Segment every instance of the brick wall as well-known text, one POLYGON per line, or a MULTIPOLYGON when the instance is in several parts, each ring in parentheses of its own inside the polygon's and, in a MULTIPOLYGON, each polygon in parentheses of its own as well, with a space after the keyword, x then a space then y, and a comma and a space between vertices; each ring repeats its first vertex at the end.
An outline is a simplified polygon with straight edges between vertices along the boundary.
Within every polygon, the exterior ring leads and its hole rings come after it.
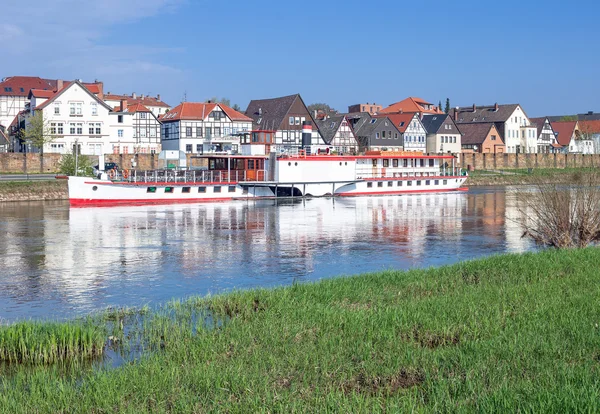
POLYGON ((509 154, 479 153, 462 154, 461 167, 465 169, 470 166, 473 169, 487 169, 491 170, 496 169, 553 168, 579 168, 600 167, 600 154, 585 155, 581 154, 509 154))

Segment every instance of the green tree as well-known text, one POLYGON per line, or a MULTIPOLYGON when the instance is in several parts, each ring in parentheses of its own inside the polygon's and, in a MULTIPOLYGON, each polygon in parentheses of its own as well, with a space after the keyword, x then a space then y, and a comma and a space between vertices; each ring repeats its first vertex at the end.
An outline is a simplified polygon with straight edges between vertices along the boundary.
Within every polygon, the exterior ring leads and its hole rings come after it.
POLYGON ((26 142, 26 146, 29 143, 40 150, 40 172, 44 172, 43 161, 44 145, 55 140, 56 136, 52 135, 48 121, 44 119, 42 111, 35 111, 34 115, 29 116, 25 122, 25 129, 20 130, 20 138, 26 142))
POLYGON ((307 108, 311 114, 316 110, 319 111, 319 110, 328 113, 332 111, 337 111, 326 103, 312 103, 314 104, 310 104, 307 108))
POLYGON ((230 106, 230 99, 228 98, 219 98, 215 96, 206 101, 209 101, 213 103, 218 103, 226 105, 226 106, 230 106))
POLYGON ((240 106, 238 104, 234 104, 232 108, 233 109, 236 111, 240 112, 241 110, 240 106))
POLYGON ((560 122, 577 121, 578 119, 579 118, 575 115, 571 115, 567 116, 563 116, 560 118, 560 122))
POLYGON ((446 98, 446 100, 444 112, 448 114, 450 111, 450 102, 449 98, 446 98))
POLYGON ((438 104, 438 107, 441 112, 442 110, 442 106, 441 99, 438 104))
POLYGON ((63 155, 59 163, 59 169, 60 173, 65 175, 72 176, 76 175, 81 176, 93 176, 93 171, 92 162, 90 158, 84 155, 80 155, 76 156, 73 154, 69 153, 63 155), (77 169, 77 174, 74 173, 77 169))

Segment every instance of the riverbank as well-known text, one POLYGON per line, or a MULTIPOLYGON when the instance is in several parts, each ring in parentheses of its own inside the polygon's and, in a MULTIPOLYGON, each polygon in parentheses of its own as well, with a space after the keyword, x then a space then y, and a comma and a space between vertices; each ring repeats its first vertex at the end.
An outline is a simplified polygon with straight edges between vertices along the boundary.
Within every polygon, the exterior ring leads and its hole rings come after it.
POLYGON ((279 288, 247 291, 171 303, 151 312, 110 312, 95 319, 110 336, 109 346, 120 344, 124 353, 137 333, 149 354, 115 369, 93 369, 81 364, 72 365, 70 375, 56 367, 13 367, 11 376, 0 375, 0 406, 8 412, 309 412, 330 410, 335 412, 478 411, 596 411, 600 410, 600 315, 596 265, 600 260, 600 249, 592 248, 581 250, 549 251, 533 254, 500 256, 438 268, 404 272, 390 271, 279 288), (134 331, 127 328, 132 320, 142 321, 134 331))
POLYGON ((19 181, 0 181, 0 202, 13 201, 35 201, 58 200, 63 200, 68 199, 68 195, 67 180, 63 180, 51 179, 53 180, 19 181))
POLYGON ((533 169, 489 170, 478 170, 469 172, 469 177, 465 185, 468 186, 494 186, 517 185, 556 184, 573 184, 579 182, 581 178, 593 174, 598 174, 599 168, 569 168, 567 169, 533 169))

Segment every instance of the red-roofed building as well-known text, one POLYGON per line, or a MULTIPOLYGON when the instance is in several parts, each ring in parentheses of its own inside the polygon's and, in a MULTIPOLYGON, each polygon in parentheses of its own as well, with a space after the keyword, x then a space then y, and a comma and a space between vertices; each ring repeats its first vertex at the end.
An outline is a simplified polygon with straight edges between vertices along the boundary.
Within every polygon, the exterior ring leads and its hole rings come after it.
POLYGON ((162 123, 161 132, 162 150, 180 150, 189 153, 198 153, 235 151, 239 149, 239 134, 245 132, 249 133, 252 129, 252 119, 226 105, 218 103, 204 103, 184 102, 172 109, 160 118, 162 123))
POLYGON ((171 106, 161 100, 160 94, 154 97, 143 95, 137 95, 135 92, 131 95, 121 95, 108 92, 104 96, 104 101, 109 105, 113 107, 116 106, 120 106, 122 100, 127 100, 128 105, 141 104, 148 108, 157 117, 158 117, 168 112, 171 108, 171 106))
POLYGON ((401 112, 405 113, 436 114, 442 114, 443 112, 434 104, 430 103, 426 101, 421 98, 415 97, 409 97, 401 101, 392 104, 386 108, 380 110, 379 114, 399 113, 401 112))
POLYGON ((389 113, 376 115, 373 117, 379 118, 387 117, 402 134, 403 138, 404 151, 417 151, 425 153, 426 151, 426 140, 427 132, 417 113, 389 113))
POLYGON ((127 100, 123 99, 120 105, 113 108, 113 112, 109 113, 111 135, 113 142, 112 153, 128 152, 141 153, 157 153, 161 151, 160 127, 160 122, 152 111, 140 103, 128 104, 127 100))
POLYGON ((588 154, 594 154, 594 143, 592 139, 584 134, 580 129, 578 121, 556 121, 551 123, 553 129, 558 143, 562 148, 562 152, 588 154))
POLYGON ((0 83, 0 125, 8 127, 20 111, 24 110, 26 105, 29 101, 28 96, 31 89, 47 90, 54 91, 56 87, 56 80, 43 79, 38 77, 20 76, 4 77, 0 83))

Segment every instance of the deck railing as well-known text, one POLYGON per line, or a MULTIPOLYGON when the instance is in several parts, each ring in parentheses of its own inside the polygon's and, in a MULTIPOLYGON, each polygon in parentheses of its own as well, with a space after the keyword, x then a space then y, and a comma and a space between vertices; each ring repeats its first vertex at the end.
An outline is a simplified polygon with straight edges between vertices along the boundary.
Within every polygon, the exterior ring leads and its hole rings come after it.
POLYGON ((223 183, 253 181, 265 181, 267 176, 266 170, 233 170, 229 171, 211 170, 153 170, 149 171, 131 170, 126 170, 120 171, 110 170, 107 171, 109 179, 113 181, 121 181, 133 183, 147 183, 151 182, 156 183, 197 183, 204 182, 223 183))
POLYGON ((459 176, 464 175, 462 170, 458 167, 453 168, 430 168, 424 169, 420 168, 404 168, 400 171, 396 169, 391 170, 386 168, 379 168, 375 171, 369 169, 357 170, 356 175, 357 179, 391 178, 423 177, 444 176, 459 176))

